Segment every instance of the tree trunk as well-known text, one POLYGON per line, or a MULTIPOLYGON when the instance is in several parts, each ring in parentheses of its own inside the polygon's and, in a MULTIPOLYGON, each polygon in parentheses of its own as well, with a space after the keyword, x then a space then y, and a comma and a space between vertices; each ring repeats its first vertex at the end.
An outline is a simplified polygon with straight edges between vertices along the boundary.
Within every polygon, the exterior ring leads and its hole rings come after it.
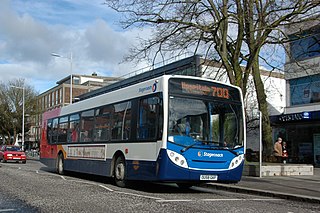
POLYGON ((260 112, 261 110, 262 116, 262 133, 263 151, 265 156, 272 156, 273 146, 272 133, 272 129, 270 125, 270 121, 269 117, 268 106, 267 97, 265 92, 264 85, 261 78, 258 61, 257 63, 257 61, 253 63, 252 71, 258 102, 260 112))

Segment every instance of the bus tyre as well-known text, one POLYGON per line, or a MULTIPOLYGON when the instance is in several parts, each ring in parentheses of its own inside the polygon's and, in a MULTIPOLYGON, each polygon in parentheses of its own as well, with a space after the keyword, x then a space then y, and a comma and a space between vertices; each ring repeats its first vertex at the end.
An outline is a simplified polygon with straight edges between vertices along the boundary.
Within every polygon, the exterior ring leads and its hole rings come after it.
POLYGON ((58 174, 63 175, 64 173, 64 159, 62 154, 59 154, 58 156, 57 167, 56 169, 58 174))
POLYGON ((120 187, 125 187, 126 185, 126 174, 125 161, 123 157, 122 156, 118 156, 115 162, 114 173, 114 180, 116 185, 120 187))

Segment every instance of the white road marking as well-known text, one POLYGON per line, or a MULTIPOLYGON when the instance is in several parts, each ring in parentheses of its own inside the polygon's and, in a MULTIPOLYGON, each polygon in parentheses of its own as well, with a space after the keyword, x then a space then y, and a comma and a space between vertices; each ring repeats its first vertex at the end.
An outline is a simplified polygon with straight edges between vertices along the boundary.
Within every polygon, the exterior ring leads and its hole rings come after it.
POLYGON ((155 197, 143 195, 131 193, 118 191, 115 191, 116 193, 128 195, 139 197, 141 197, 151 199, 160 200, 164 200, 161 198, 155 197))
POLYGON ((234 198, 236 199, 225 198, 227 199, 206 199, 190 200, 163 200, 165 199, 161 200, 157 200, 156 202, 192 202, 203 201, 207 201, 211 202, 214 201, 218 202, 223 201, 272 201, 283 200, 281 199, 274 199, 270 198, 272 199, 264 198, 266 199, 261 198, 253 199, 240 199, 234 198))
POLYGON ((184 199, 180 200, 165 200, 161 199, 163 200, 158 200, 155 202, 191 202, 194 200, 189 200, 185 199, 184 201, 184 199))
POLYGON ((0 212, 9 212, 16 211, 16 209, 0 209, 0 212))
POLYGON ((113 192, 115 191, 107 187, 102 185, 97 185, 111 192, 113 192))

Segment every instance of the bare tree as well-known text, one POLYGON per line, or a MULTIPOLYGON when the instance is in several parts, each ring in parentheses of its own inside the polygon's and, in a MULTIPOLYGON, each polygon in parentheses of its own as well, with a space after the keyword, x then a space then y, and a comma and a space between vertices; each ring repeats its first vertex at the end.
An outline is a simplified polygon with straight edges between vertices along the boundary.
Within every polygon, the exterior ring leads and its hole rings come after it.
MULTIPOLYGON (((249 74, 253 76, 258 100, 259 109, 263 115, 263 136, 264 150, 267 155, 271 155, 273 144, 265 91, 259 68, 262 61, 264 64, 271 63, 261 57, 261 50, 265 45, 278 44, 284 41, 283 26, 298 20, 306 14, 310 15, 312 9, 319 6, 320 1, 316 0, 269 0, 263 1, 249 0, 155 0, 105 0, 106 4, 123 15, 122 23, 124 28, 139 27, 151 30, 151 37, 141 40, 140 44, 133 48, 127 59, 139 61, 147 58, 153 61, 159 56, 164 57, 168 54, 176 54, 191 50, 196 54, 202 54, 207 58, 221 61, 226 71, 231 83, 240 87, 245 96, 249 74), (245 69, 241 68, 244 64, 245 69)), ((314 12, 319 13, 319 9, 314 12)))
MULTIPOLYGON (((23 90, 18 88, 24 88, 25 110, 25 117, 34 115, 36 112, 36 93, 33 87, 26 85, 24 79, 14 79, 5 83, 1 82, 0 85, 0 134, 5 140, 7 145, 16 141, 18 134, 22 132, 22 127, 23 105, 23 90)), ((28 131, 27 127, 25 124, 26 129, 24 130, 28 131)))

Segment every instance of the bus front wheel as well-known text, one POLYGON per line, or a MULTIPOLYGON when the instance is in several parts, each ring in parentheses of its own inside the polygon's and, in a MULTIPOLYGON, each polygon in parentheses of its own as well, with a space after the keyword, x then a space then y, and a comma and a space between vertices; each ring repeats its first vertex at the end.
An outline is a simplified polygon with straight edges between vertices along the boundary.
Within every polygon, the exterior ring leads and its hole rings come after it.
POLYGON ((123 157, 122 156, 118 156, 115 162, 114 173, 114 180, 116 185, 120 187, 125 187, 126 185, 126 172, 125 161, 123 157))
POLYGON ((58 155, 57 168, 57 173, 61 175, 65 174, 64 173, 64 159, 62 154, 60 154, 58 155))

